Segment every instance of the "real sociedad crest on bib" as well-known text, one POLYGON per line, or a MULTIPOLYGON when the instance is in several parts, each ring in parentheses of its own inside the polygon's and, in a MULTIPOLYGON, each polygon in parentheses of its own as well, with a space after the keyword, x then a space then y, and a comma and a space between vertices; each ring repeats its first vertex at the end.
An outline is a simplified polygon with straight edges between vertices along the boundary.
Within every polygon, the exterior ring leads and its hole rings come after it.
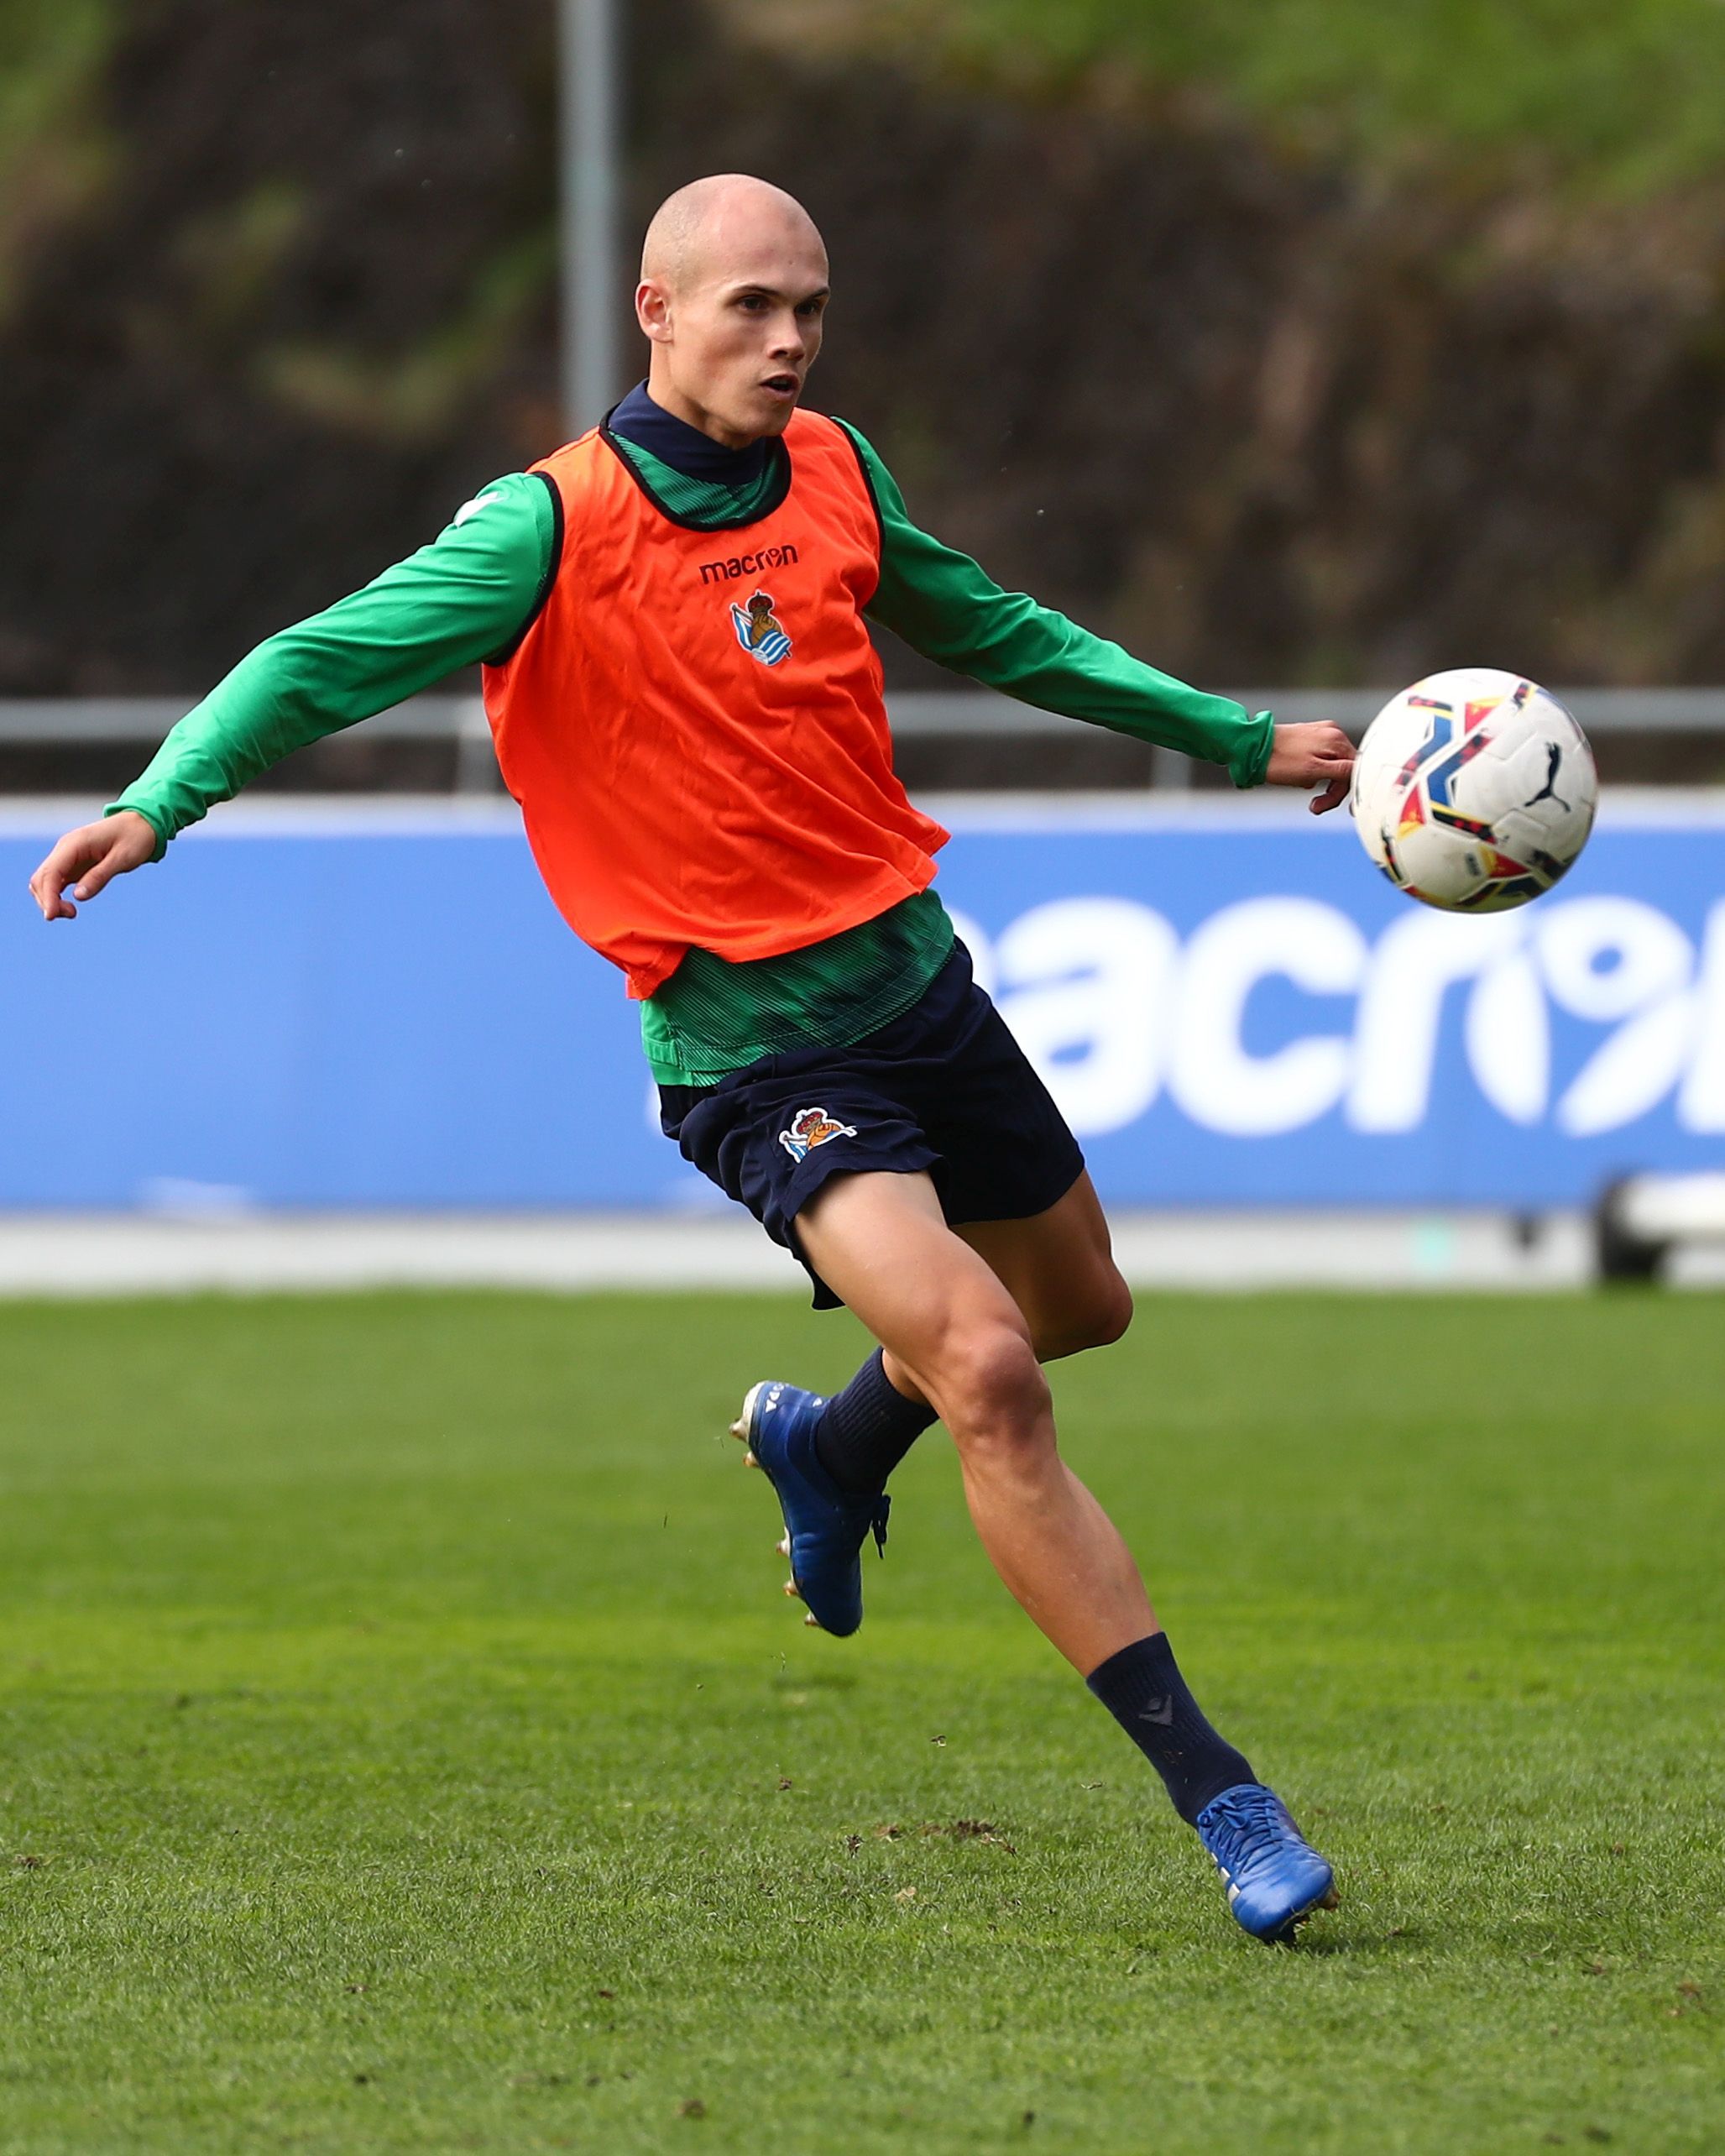
POLYGON ((746 608, 732 602, 729 610, 739 642, 745 652, 768 667, 777 666, 792 650, 792 640, 774 615, 774 599, 763 590, 756 590, 748 600, 746 608))

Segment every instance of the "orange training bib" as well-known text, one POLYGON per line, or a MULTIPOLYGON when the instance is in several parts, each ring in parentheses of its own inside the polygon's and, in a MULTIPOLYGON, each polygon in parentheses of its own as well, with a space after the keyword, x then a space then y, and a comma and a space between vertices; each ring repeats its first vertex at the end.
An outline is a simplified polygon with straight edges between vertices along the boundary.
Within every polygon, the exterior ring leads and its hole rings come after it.
POLYGON ((946 830, 912 807, 894 772, 879 662, 861 614, 878 581, 881 531, 871 491, 851 438, 831 419, 798 412, 786 432, 790 483, 776 508, 737 530, 699 531, 677 522, 651 499, 619 448, 597 429, 540 463, 561 505, 561 552, 546 600, 515 652, 484 673, 485 701, 505 782, 522 808, 527 835, 551 895, 578 934, 625 971, 632 997, 651 996, 693 945, 737 961, 792 951, 860 924, 930 883, 946 830))

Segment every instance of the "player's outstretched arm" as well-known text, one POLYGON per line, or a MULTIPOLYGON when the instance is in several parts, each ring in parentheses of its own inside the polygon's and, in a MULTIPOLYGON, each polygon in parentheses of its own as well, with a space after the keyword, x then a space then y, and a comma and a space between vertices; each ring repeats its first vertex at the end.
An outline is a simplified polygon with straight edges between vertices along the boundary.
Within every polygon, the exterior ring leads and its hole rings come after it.
POLYGON ((65 835, 38 870, 30 884, 45 919, 69 918, 115 876, 161 856, 174 836, 288 754, 410 697, 457 669, 504 649, 530 618, 547 571, 555 521, 546 487, 526 474, 499 479, 461 510, 440 537, 345 599, 256 646, 169 735, 149 767, 101 820, 65 835))
POLYGON ((1266 782, 1322 788, 1312 806, 1320 814, 1344 799, 1353 751, 1339 729, 1324 725, 1274 725, 1269 711, 1250 712, 1231 699, 1204 692, 1159 671, 1023 594, 1002 590, 973 560, 922 531, 911 521, 900 490, 876 451, 854 428, 849 428, 881 513, 881 575, 868 614, 928 657, 1024 702, 1218 765, 1242 788, 1266 782))
POLYGON ((123 811, 97 822, 77 828, 60 838, 32 877, 29 886, 45 920, 76 918, 77 908, 71 899, 84 902, 94 897, 112 878, 153 860, 159 848, 159 835, 147 819, 134 811, 123 811))
POLYGON ((1340 727, 1330 723, 1282 724, 1275 726, 1270 756, 1264 777, 1267 784, 1303 788, 1320 788, 1309 804, 1313 814, 1323 814, 1339 806, 1347 798, 1355 754, 1353 745, 1340 727))

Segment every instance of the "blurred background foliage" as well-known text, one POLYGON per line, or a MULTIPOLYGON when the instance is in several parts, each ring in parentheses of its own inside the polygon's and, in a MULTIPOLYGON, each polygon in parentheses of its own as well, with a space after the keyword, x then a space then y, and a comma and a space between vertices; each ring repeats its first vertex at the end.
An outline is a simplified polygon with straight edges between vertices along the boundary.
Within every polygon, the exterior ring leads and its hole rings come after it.
MULTIPOLYGON (((814 396, 874 435, 923 521, 1019 582, 1170 667, 1215 683, 1389 682, 1461 660, 1518 666, 1560 683, 1725 680, 1725 7, 1715 0, 1525 0, 1513 8, 1453 0, 1210 0, 1204 8, 1095 0, 630 0, 629 219, 702 170, 755 169, 802 194, 829 233, 839 294, 814 396)), ((256 9, 220 0, 0 0, 0 694, 199 690, 261 635, 350 589, 431 534, 473 488, 562 438, 556 389, 553 28, 550 0, 310 0, 256 9)))
POLYGON ((116 21, 109 0, 0 0, 0 320, 13 293, 13 266, 36 236, 46 234, 98 191, 107 175, 108 134, 96 118, 100 83, 116 21))
POLYGON ((1557 175, 1582 196, 1619 197, 1717 177, 1725 160, 1725 11, 1716 0, 731 0, 733 18, 761 35, 878 51, 885 41, 909 67, 1023 95, 1174 94, 1264 132, 1284 149, 1396 174, 1445 166, 1462 183, 1557 175))

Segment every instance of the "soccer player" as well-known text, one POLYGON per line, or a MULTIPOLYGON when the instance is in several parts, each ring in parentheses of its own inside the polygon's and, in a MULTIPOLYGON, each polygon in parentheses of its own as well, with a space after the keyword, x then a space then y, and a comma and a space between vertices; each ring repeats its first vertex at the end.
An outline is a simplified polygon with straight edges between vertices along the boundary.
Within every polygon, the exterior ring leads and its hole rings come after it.
POLYGON ((975 1529, 1007 1588, 1146 1756, 1222 1873, 1235 1918, 1255 1937, 1278 1940, 1332 1892, 1331 1869, 1194 1701, 1121 1536, 1059 1456, 1043 1362, 1118 1339, 1132 1307, 1078 1144, 972 973, 933 884, 944 830, 912 805, 896 777, 870 620, 948 667, 1032 704, 1223 765, 1236 784, 1315 788, 1320 812, 1344 798, 1353 752, 1333 725, 1285 725, 1184 685, 1017 594, 916 527, 882 459, 853 426, 800 408, 829 295, 823 243, 798 203, 758 179, 720 175, 673 194, 648 229, 635 303, 651 371, 597 430, 483 489, 437 539, 358 593, 258 646, 178 726, 103 819, 63 836, 31 880, 44 918, 63 918, 285 754, 479 662, 500 766, 550 892, 576 932, 625 971, 671 1138, 808 1268, 818 1308, 848 1305, 881 1346, 831 1400, 776 1380, 752 1386, 734 1428, 779 1499, 794 1592, 829 1632, 850 1634, 861 1621, 860 1551, 870 1532, 884 1545, 890 1473, 935 1420, 952 1434, 975 1529))

